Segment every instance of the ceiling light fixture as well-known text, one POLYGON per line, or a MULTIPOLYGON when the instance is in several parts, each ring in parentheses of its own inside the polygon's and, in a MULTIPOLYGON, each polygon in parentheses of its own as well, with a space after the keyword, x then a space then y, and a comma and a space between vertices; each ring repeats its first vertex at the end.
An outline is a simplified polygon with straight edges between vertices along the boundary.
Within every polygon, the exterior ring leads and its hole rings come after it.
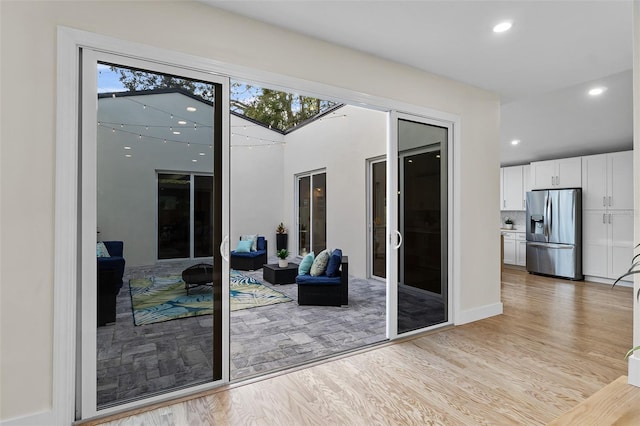
POLYGON ((589 95, 593 96, 597 96, 602 94, 606 91, 606 87, 597 87, 590 89, 588 92, 589 95))
POLYGON ((197 109, 194 107, 190 106, 185 109, 190 112, 195 112, 197 109))
POLYGON ((520 142, 520 140, 516 139, 515 139, 511 141, 511 144, 514 145, 514 146, 519 144, 520 142))
POLYGON ((182 133, 179 131, 173 131, 173 134, 178 135, 182 133))
POLYGON ((183 120, 179 120, 181 121, 178 121, 178 124, 182 125, 186 125, 187 123, 187 122, 183 120))
POLYGON ((512 26, 512 22, 510 21, 505 21, 498 24, 493 27, 493 32, 497 33, 501 33, 509 30, 512 26))

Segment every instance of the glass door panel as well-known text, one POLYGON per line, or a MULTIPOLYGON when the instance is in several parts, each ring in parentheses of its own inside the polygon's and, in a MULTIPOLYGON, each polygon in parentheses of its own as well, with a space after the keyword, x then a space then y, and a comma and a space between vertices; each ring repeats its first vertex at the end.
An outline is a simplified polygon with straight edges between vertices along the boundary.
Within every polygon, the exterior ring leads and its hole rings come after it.
POLYGON ((370 274, 375 277, 386 278, 386 207, 386 160, 371 162, 369 171, 370 197, 370 232, 369 241, 371 242, 370 253, 370 274))
POLYGON ((428 327, 448 321, 447 236, 447 183, 446 150, 449 129, 420 122, 401 119, 398 122, 398 196, 399 230, 403 238, 398 255, 397 330, 399 334, 428 327))
POLYGON ((298 178, 298 254, 303 256, 310 252, 311 236, 310 232, 311 226, 311 199, 310 195, 311 187, 311 177, 309 176, 298 178))
POLYGON ((312 247, 316 255, 326 248, 326 173, 312 175, 312 189, 313 193, 312 210, 312 247))
POLYGON ((211 257, 213 254, 213 223, 214 211, 213 194, 214 179, 210 176, 202 176, 196 175, 194 178, 194 228, 193 232, 194 250, 194 257, 198 258, 203 257, 211 257))
POLYGON ((214 83, 209 75, 88 50, 83 51, 82 119, 82 299, 79 306, 82 331, 79 335, 82 352, 77 396, 79 419, 135 405, 135 401, 159 398, 163 394, 223 379, 224 347, 229 343, 223 340, 223 309, 228 313, 228 298, 223 301, 223 294, 228 293, 228 267, 217 248, 221 245, 224 226, 223 204, 228 205, 228 192, 223 187, 223 135, 228 135, 228 119, 223 119, 227 104, 228 81, 222 78, 214 83), (101 241, 110 255, 97 254, 101 241), (194 265, 203 263, 209 266, 188 272, 194 265))
POLYGON ((158 259, 188 258, 190 254, 190 214, 191 182, 190 175, 176 174, 158 174, 158 201, 157 205, 158 229, 158 259))

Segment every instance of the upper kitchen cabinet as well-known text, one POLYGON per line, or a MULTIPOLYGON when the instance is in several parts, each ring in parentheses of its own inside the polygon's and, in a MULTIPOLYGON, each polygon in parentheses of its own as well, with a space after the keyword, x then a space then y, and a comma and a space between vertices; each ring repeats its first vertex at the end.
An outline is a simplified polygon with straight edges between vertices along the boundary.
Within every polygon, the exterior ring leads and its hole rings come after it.
POLYGON ((511 167, 505 167, 501 169, 501 210, 517 211, 518 210, 525 210, 524 171, 524 166, 513 166, 511 167))
POLYGON ((575 157, 555 160, 535 162, 531 162, 531 188, 536 189, 580 188, 582 185, 582 157, 575 157))
POLYGON ((582 159, 583 201, 583 208, 589 210, 633 210, 633 159, 632 150, 614 153, 586 156, 582 159))

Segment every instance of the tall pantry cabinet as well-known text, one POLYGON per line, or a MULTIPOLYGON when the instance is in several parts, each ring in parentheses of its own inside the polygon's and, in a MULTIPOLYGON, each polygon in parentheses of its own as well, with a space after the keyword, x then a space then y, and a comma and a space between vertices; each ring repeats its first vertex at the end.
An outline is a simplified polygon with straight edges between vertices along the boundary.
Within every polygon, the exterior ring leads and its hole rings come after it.
POLYGON ((632 151, 619 152, 582 157, 583 238, 583 274, 588 276, 614 279, 626 272, 630 265, 633 255, 633 158, 632 151))

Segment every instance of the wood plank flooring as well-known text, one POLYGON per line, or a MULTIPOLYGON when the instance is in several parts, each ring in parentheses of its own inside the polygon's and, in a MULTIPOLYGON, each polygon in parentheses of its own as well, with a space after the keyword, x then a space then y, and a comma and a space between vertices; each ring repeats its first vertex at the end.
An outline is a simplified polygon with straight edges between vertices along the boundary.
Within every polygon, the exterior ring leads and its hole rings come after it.
POLYGON ((249 384, 216 391, 202 397, 102 420, 105 425, 199 425, 219 424, 240 425, 326 425, 415 424, 478 425, 483 424, 512 425, 541 425, 552 421, 628 371, 623 357, 632 342, 632 289, 534 276, 522 271, 505 269, 502 278, 504 315, 436 332, 249 384))
POLYGON ((628 376, 622 376, 587 399, 571 410, 549 424, 549 426, 572 425, 590 426, 609 425, 615 425, 619 426, 628 425, 636 425, 640 424, 640 388, 628 384, 628 376))

